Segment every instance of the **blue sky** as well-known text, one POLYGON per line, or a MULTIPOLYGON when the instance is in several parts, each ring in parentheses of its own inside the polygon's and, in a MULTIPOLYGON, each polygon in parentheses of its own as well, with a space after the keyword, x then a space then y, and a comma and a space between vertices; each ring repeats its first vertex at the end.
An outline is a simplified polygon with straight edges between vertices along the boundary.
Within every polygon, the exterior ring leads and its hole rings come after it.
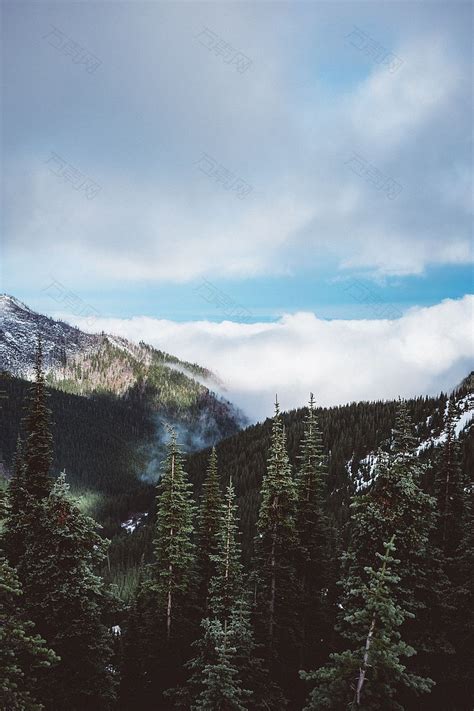
POLYGON ((184 324, 233 322, 282 324, 288 315, 311 314, 319 319, 351 320, 363 330, 366 320, 397 319, 424 307, 435 309, 447 298, 459 302, 472 291, 472 6, 462 2, 223 2, 2 2, 3 98, 2 290, 51 315, 79 316, 71 297, 93 309, 97 319, 155 319, 184 324), (64 299, 52 298, 48 287, 53 279, 62 286, 64 299))

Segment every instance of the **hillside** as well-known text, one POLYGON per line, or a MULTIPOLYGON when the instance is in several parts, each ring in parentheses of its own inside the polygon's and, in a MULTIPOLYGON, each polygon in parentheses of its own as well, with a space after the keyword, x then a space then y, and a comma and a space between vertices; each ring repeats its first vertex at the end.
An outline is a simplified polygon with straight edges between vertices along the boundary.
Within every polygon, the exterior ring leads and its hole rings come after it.
POLYGON ((21 422, 28 383, 33 377, 37 333, 41 334, 45 374, 49 389, 55 447, 54 472, 65 470, 74 491, 80 494, 87 509, 105 523, 107 534, 116 531, 122 520, 149 503, 151 496, 148 482, 155 481, 159 474, 167 425, 174 426, 187 453, 213 444, 238 431, 246 422, 245 416, 229 402, 212 391, 220 385, 214 375, 206 368, 186 362, 142 343, 136 345, 125 339, 105 334, 88 334, 68 324, 37 313, 13 297, 2 295, 0 299, 0 370, 3 375, 0 417, 0 453, 3 475, 8 478, 21 422))
MULTIPOLYGON (((324 450, 328 457, 329 508, 343 529, 348 517, 350 496, 370 483, 378 448, 387 449, 395 419, 397 401, 353 403, 331 408, 319 408, 317 412, 322 432, 324 450)), ((216 447, 222 484, 231 477, 237 491, 244 553, 250 559, 260 498, 261 483, 265 471, 269 449, 272 421, 268 418, 265 422, 254 425, 220 442, 216 447)), ((437 397, 421 397, 407 401, 408 409, 414 423, 418 445, 418 454, 423 461, 435 465, 445 436, 444 423, 447 395, 442 393, 437 397)), ((146 510, 137 513, 136 519, 130 522, 126 533, 114 540, 111 551, 111 558, 115 570, 114 577, 124 584, 124 591, 128 592, 127 575, 135 576, 136 566, 144 553, 150 557, 151 530, 154 520, 152 507, 150 516, 146 510)), ((456 431, 461 447, 463 470, 465 474, 474 471, 474 407, 471 373, 456 390, 457 424, 456 431)), ((291 465, 296 468, 307 408, 300 408, 283 414, 291 465)), ((186 468, 194 485, 196 499, 200 494, 210 452, 206 449, 189 455, 186 462, 186 468)), ((432 490, 432 478, 429 467, 424 485, 428 490, 432 490)))

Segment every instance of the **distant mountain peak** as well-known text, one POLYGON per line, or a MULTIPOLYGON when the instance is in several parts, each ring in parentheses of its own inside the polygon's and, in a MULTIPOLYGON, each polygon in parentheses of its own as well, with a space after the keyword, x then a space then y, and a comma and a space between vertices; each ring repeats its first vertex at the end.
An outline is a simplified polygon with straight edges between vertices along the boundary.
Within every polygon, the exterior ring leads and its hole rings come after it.
POLYGON ((187 430, 188 435, 194 432, 206 445, 235 432, 247 421, 240 411, 212 390, 219 389, 219 381, 210 370, 196 364, 183 361, 174 356, 141 342, 137 344, 119 336, 104 334, 88 334, 69 324, 35 312, 16 298, 4 293, 0 298, 0 370, 28 380, 33 379, 37 333, 42 334, 43 364, 48 385, 57 389, 83 396, 106 392, 119 397, 138 397, 146 401, 151 411, 187 430), (201 430, 210 436, 201 436, 201 430))

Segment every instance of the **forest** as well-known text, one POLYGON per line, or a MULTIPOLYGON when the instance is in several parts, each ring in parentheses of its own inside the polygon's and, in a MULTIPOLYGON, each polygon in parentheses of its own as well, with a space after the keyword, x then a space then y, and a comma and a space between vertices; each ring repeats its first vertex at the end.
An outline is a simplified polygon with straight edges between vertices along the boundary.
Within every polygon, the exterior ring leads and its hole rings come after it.
MULTIPOLYGON (((282 414, 276 401, 273 418, 225 439, 213 448, 187 456, 182 453, 177 432, 169 428, 161 476, 156 486, 140 481, 131 489, 130 449, 113 424, 123 416, 131 421, 137 440, 152 435, 147 413, 117 398, 85 399, 78 423, 60 434, 61 448, 81 461, 75 484, 93 486, 88 436, 98 436, 87 415, 103 413, 103 426, 118 443, 104 445, 103 456, 116 455, 117 477, 105 463, 100 483, 102 499, 115 501, 89 517, 69 488, 68 478, 57 470, 56 433, 39 345, 33 383, 27 387, 13 379, 9 390, 25 400, 23 420, 9 423, 1 439, 13 470, 1 499, 0 615, 0 708, 6 711, 111 711, 142 710, 239 711, 390 710, 471 711, 474 703, 473 530, 472 437, 456 438, 456 397, 440 397, 436 402, 446 436, 438 449, 419 453, 417 443, 434 412, 432 399, 318 409, 312 394, 306 409, 282 414), (132 509, 150 514, 133 535, 117 534, 115 521, 132 509), (374 462, 363 462, 370 451, 377 452, 374 462), (346 461, 351 461, 353 478, 347 476, 346 461)), ((58 400, 72 414, 75 395, 59 393, 53 409, 58 418, 58 400)), ((465 382, 456 396, 469 395, 470 383, 465 382)))

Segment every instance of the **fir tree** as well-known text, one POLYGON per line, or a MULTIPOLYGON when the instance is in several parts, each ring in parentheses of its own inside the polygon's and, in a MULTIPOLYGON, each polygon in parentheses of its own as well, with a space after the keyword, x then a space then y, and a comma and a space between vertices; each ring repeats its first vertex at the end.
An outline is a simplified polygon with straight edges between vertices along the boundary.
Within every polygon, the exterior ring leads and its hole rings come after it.
POLYGON ((36 629, 60 657, 59 663, 47 674, 39 677, 40 699, 48 711, 66 708, 76 711, 104 711, 113 707, 118 670, 114 670, 111 664, 112 657, 111 620, 118 604, 106 590, 96 571, 104 561, 107 544, 97 532, 98 526, 94 521, 80 512, 70 499, 63 474, 54 484, 49 496, 41 500, 36 507, 37 521, 34 538, 29 539, 20 566, 26 612, 36 625, 36 629))
POLYGON ((178 620, 182 612, 182 604, 191 587, 191 578, 195 560, 195 550, 192 540, 193 528, 193 512, 192 489, 185 472, 174 432, 172 432, 168 448, 168 452, 164 467, 164 473, 158 487, 157 506, 157 518, 154 542, 155 562, 153 568, 153 577, 160 604, 162 617, 165 624, 166 639, 170 641, 175 633, 174 622, 178 620))
POLYGON ((169 688, 181 685, 186 677, 183 668, 190 655, 190 646, 196 634, 192 604, 195 597, 195 548, 192 538, 194 529, 193 522, 194 507, 190 485, 176 439, 172 429, 162 476, 157 488, 157 514, 153 541, 154 559, 148 570, 148 574, 137 592, 132 611, 132 622, 125 637, 126 654, 125 666, 131 676, 122 690, 122 701, 130 700, 132 706, 139 705, 142 709, 173 708, 169 693, 164 694, 169 688), (139 659, 139 669, 133 656, 139 659))
POLYGON ((42 346, 41 337, 38 336, 35 367, 35 379, 30 389, 30 394, 25 423, 26 436, 24 457, 25 473, 25 482, 28 493, 33 497, 38 500, 48 495, 51 489, 52 481, 50 474, 52 459, 51 413, 47 405, 47 395, 44 376, 42 358, 42 346))
MULTIPOLYGON (((449 602, 448 597, 449 583, 443 570, 438 550, 430 542, 435 523, 435 500, 421 489, 420 484, 424 470, 417 457, 412 427, 406 404, 402 401, 399 406, 390 454, 378 451, 373 484, 365 491, 356 495, 351 505, 351 541, 343 562, 343 578, 351 581, 354 589, 360 589, 365 579, 364 572, 366 565, 374 566, 378 551, 395 534, 400 562, 397 573, 401 579, 394 592, 394 601, 404 610, 415 615, 405 621, 402 632, 403 637, 418 653, 410 663, 411 671, 427 677, 435 668, 447 663, 446 655, 452 651, 446 637, 446 624, 449 602)), ((343 598, 342 605, 345 610, 346 603, 343 598)))
POLYGON ((16 566, 24 553, 28 536, 35 536, 35 528, 37 519, 36 506, 51 490, 53 481, 50 475, 52 457, 51 412, 47 406, 47 395, 43 370, 41 337, 38 335, 35 365, 35 380, 29 389, 26 406, 27 414, 23 422, 24 439, 18 438, 14 472, 9 489, 9 515, 3 537, 5 550, 10 563, 16 566))
POLYGON ((333 623, 332 615, 335 588, 334 551, 334 536, 326 510, 326 489, 327 465, 322 446, 322 435, 318 425, 314 404, 314 399, 311 393, 308 411, 304 425, 304 430, 299 458, 300 462, 296 477, 297 497, 297 510, 296 525, 299 541, 298 558, 298 577, 301 588, 301 643, 300 666, 322 663, 326 656, 333 623))
POLYGON ((39 338, 36 359, 36 381, 31 389, 25 421, 26 441, 23 450, 18 449, 15 472, 9 487, 9 510, 5 525, 4 541, 7 554, 15 564, 23 592, 22 601, 26 616, 34 622, 38 632, 60 657, 60 661, 47 675, 38 674, 39 701, 50 711, 60 708, 102 710, 110 708, 113 703, 115 682, 114 671, 110 665, 110 633, 104 622, 105 615, 114 604, 95 571, 103 563, 106 544, 97 532, 97 524, 81 513, 69 498, 63 476, 54 483, 50 475, 52 441, 42 366, 41 342, 39 338))
POLYGON ((30 621, 25 620, 21 605, 22 589, 16 573, 0 553, 0 708, 15 711, 41 711, 44 707, 37 699, 38 672, 55 664, 59 660, 52 650, 48 649, 44 641, 39 635, 34 633, 34 624, 30 621))
POLYGON ((221 496, 217 463, 216 447, 212 447, 209 462, 203 487, 197 526, 197 560, 200 583, 199 597, 202 602, 202 608, 207 614, 208 603, 207 599, 209 584, 215 570, 215 565, 212 558, 217 552, 217 540, 216 536, 218 528, 221 504, 221 496))
POLYGON ((10 562, 14 565, 18 564, 25 550, 25 543, 32 523, 31 508, 34 503, 27 489, 22 439, 18 436, 16 452, 14 459, 14 468, 7 492, 8 502, 8 516, 5 521, 2 539, 4 548, 10 562))
POLYGON ((230 482, 222 504, 217 535, 217 552, 213 557, 216 571, 209 584, 209 616, 203 620, 201 637, 193 645, 198 654, 186 665, 191 672, 186 688, 174 693, 178 704, 184 708, 241 709, 282 709, 284 704, 278 691, 271 682, 258 654, 251 625, 251 611, 248 594, 245 587, 239 537, 237 512, 234 487, 230 482))
POLYGON ((395 548, 393 537, 385 546, 384 554, 376 554, 380 564, 377 569, 369 566, 365 568, 366 582, 361 582, 360 578, 355 582, 349 578, 343 582, 346 588, 345 605, 343 613, 344 636, 351 644, 351 648, 341 653, 332 654, 330 663, 312 673, 302 673, 302 678, 316 683, 304 711, 322 710, 337 711, 344 709, 374 711, 403 711, 404 707, 400 702, 400 690, 405 688, 416 694, 430 691, 432 680, 421 678, 409 672, 401 660, 414 654, 415 650, 401 639, 400 628, 405 618, 411 615, 396 602, 395 589, 401 578, 393 571, 399 562, 391 556, 395 548))
POLYGON ((267 470, 262 483, 260 506, 255 544, 256 584, 256 618, 257 640, 263 647, 274 680, 282 681, 287 686, 292 685, 298 664, 296 660, 297 628, 295 601, 297 597, 295 571, 295 558, 297 546, 296 513, 296 488, 287 454, 285 433, 278 406, 276 402, 267 470))
POLYGON ((454 398, 450 398, 447 403, 445 421, 444 426, 446 437, 442 447, 440 459, 436 467, 435 488, 438 515, 437 528, 437 542, 446 556, 452 558, 461 540, 462 532, 461 526, 462 522, 462 513, 463 497, 459 447, 455 432, 456 408, 454 398))
MULTIPOLYGON (((45 707, 37 701, 37 670, 48 668, 59 660, 52 650, 48 649, 44 641, 39 635, 34 633, 34 623, 25 619, 21 603, 23 593, 16 571, 8 563, 1 550, 0 553, 0 708, 15 711, 40 711, 45 707)), ((0 521, 6 516, 6 508, 3 493, 0 493, 0 521)))

